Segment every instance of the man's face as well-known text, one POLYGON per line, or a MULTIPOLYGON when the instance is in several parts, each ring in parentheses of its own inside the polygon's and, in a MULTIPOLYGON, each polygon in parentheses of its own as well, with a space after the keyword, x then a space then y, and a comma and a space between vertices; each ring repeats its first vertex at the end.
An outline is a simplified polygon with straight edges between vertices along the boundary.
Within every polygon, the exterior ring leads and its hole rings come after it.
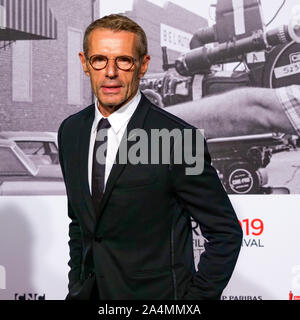
POLYGON ((118 108, 125 104, 136 94, 139 85, 139 81, 143 76, 147 70, 150 57, 149 55, 144 56, 142 62, 139 58, 137 50, 138 42, 138 36, 131 32, 123 31, 117 32, 107 29, 102 28, 93 30, 89 36, 89 43, 88 58, 94 55, 101 55, 105 56, 109 59, 106 68, 99 70, 94 70, 82 52, 79 53, 84 72, 90 77, 92 88, 99 101, 101 107, 105 107, 106 110, 114 111, 116 106, 118 108), (128 71, 124 71, 117 68, 114 58, 125 55, 137 59, 133 67, 128 71))

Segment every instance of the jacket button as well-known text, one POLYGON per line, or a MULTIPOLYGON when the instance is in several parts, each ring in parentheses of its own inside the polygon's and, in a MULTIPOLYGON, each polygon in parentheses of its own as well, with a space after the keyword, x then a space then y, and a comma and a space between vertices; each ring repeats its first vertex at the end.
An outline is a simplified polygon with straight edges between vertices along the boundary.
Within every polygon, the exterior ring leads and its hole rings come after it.
POLYGON ((90 271, 88 275, 89 278, 92 278, 94 275, 95 274, 94 271, 90 271))
POLYGON ((99 243, 101 243, 103 239, 102 237, 95 237, 95 241, 99 243))

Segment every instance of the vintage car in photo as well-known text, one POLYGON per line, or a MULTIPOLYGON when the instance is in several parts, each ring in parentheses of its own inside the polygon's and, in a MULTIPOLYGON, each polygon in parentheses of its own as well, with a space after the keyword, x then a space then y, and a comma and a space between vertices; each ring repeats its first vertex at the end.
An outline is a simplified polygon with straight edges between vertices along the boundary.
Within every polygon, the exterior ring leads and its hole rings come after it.
POLYGON ((57 137, 57 133, 55 132, 24 131, 0 131, 0 138, 7 139, 15 142, 20 149, 37 165, 44 164, 59 164, 58 154, 57 137))
POLYGON ((0 139, 0 195, 4 196, 7 195, 65 195, 65 187, 61 171, 59 164, 41 164, 37 165, 34 161, 19 148, 15 142, 8 139, 0 139))

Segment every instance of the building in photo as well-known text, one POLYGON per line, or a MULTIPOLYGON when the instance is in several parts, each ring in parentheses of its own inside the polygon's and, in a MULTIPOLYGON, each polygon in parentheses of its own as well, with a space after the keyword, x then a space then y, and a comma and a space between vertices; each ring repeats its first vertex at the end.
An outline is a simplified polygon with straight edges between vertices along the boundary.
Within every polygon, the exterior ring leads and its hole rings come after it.
POLYGON ((0 130, 56 131, 62 120, 68 115, 78 111, 91 102, 92 98, 89 80, 83 73, 78 54, 82 47, 82 42, 85 29, 93 19, 93 0, 87 1, 74 0, 70 1, 48 0, 0 0, 1 25, 0 32, 0 64, 1 68, 0 79, 0 130))

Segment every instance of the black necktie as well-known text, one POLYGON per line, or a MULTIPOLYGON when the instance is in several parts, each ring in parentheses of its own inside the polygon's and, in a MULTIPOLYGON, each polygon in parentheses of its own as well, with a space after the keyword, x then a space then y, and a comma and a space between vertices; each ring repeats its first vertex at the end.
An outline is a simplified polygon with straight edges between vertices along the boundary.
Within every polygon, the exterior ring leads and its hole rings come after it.
POLYGON ((107 118, 102 118, 99 122, 97 128, 97 134, 94 147, 93 154, 92 180, 92 197, 94 204, 96 212, 98 211, 99 206, 103 193, 104 189, 105 169, 105 164, 107 145, 103 153, 103 149, 105 146, 99 149, 104 143, 107 143, 107 130, 111 126, 107 118), (98 149, 98 154, 97 152, 98 149))

